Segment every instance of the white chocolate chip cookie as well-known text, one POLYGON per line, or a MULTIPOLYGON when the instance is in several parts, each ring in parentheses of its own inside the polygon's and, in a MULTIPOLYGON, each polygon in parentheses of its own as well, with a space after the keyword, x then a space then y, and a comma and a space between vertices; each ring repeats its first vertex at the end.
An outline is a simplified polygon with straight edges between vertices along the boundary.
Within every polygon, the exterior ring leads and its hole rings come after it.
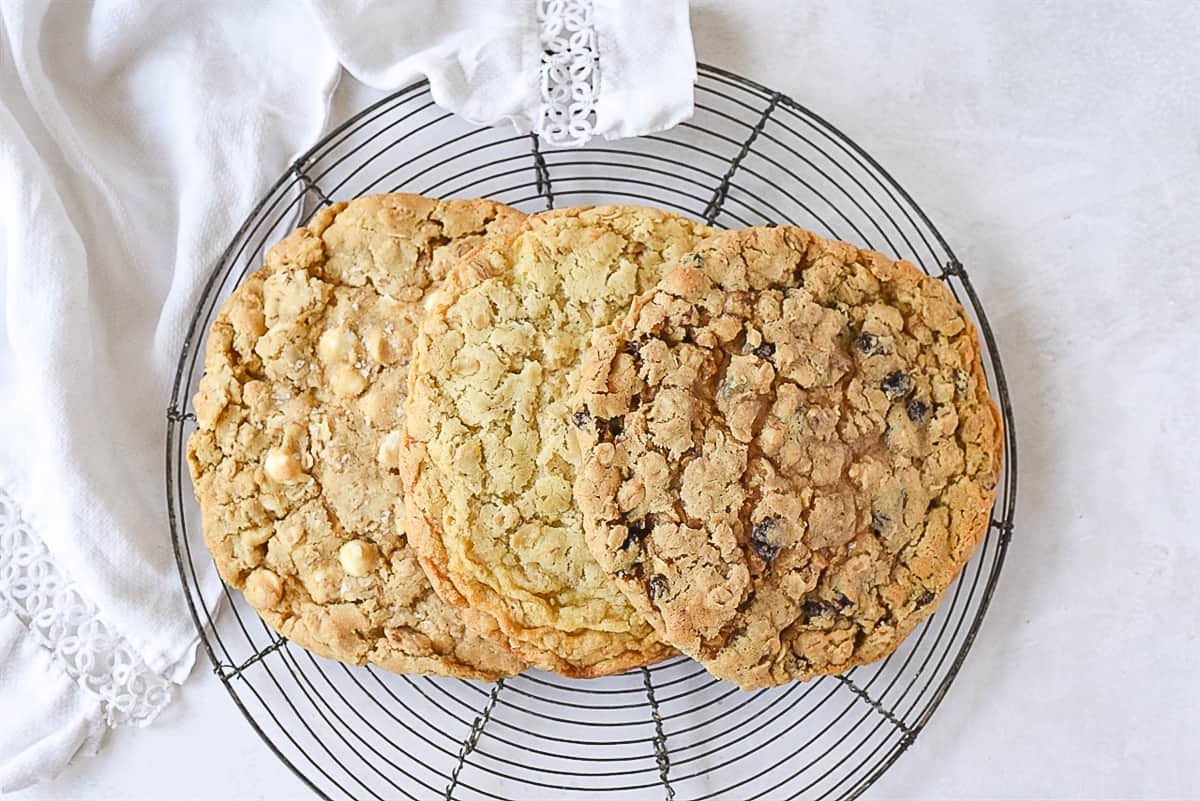
POLYGON ((204 375, 194 402, 198 426, 188 443, 189 462, 207 543, 222 577, 239 590, 267 623, 293 641, 320 654, 352 664, 371 663, 392 671, 494 679, 518 673, 524 666, 499 646, 470 632, 433 591, 406 539, 397 452, 411 347, 427 295, 454 263, 490 235, 504 236, 516 230, 524 216, 491 201, 437 201, 409 194, 367 197, 324 210, 268 252, 265 268, 249 277, 225 303, 208 337, 204 375))

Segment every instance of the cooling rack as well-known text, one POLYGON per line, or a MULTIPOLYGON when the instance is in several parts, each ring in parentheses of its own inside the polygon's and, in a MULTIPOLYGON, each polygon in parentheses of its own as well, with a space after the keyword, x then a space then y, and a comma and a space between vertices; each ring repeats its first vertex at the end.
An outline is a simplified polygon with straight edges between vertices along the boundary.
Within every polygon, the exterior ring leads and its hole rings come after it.
POLYGON ((536 137, 469 125, 435 106, 425 82, 406 87, 360 112, 302 156, 281 176, 242 225, 206 282, 183 347, 167 416, 166 489, 171 534, 185 592, 207 655, 233 701, 270 749, 323 799, 583 800, 842 799, 857 797, 914 744, 950 688, 986 614, 1013 531, 1017 458, 1012 408, 993 334, 967 271, 911 196, 870 156, 829 123, 791 98, 725 71, 700 65, 694 118, 666 133, 569 150, 543 150, 536 137), (740 692, 683 657, 615 677, 576 681, 536 671, 493 684, 392 674, 328 661, 286 641, 265 626, 241 598, 218 580, 202 541, 183 451, 195 421, 189 405, 201 375, 203 339, 223 298, 262 261, 264 250, 332 200, 395 190, 444 197, 490 197, 529 213, 559 206, 612 202, 653 205, 725 227, 787 222, 910 260, 948 285, 980 327, 985 371, 1005 422, 1005 464, 988 535, 938 609, 889 659, 832 677, 756 692, 740 692))

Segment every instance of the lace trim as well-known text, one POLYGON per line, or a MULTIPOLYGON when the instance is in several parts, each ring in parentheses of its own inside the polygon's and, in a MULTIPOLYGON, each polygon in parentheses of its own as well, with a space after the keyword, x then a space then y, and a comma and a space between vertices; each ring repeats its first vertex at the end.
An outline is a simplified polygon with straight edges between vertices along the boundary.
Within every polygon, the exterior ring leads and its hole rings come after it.
POLYGON ((541 107, 535 130, 548 144, 560 146, 582 146, 593 136, 595 124, 595 106, 599 93, 598 47, 593 21, 593 5, 591 0, 538 0, 537 7, 542 53, 540 72, 541 107))
POLYGON ((143 725, 150 722, 171 700, 172 687, 165 678, 150 669, 121 637, 114 632, 99 618, 97 609, 83 597, 70 579, 56 564, 46 547, 22 518, 14 499, 0 488, 0 607, 9 606, 41 646, 50 651, 55 662, 82 687, 100 697, 106 724, 111 727, 129 723, 143 725))

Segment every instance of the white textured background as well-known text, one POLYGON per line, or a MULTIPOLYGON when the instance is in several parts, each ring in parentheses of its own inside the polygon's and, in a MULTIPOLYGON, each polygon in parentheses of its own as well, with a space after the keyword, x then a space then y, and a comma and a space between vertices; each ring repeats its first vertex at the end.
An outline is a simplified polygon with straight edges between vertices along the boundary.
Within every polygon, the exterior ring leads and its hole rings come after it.
MULTIPOLYGON (((980 0, 733 2, 692 2, 698 57, 791 95, 829 119, 873 154, 922 204, 970 272, 996 331, 1013 394, 1020 449, 1017 530, 990 614, 955 686, 913 748, 866 794, 869 799, 1200 799, 1200 278, 1200 2, 980 0)), ((19 799, 307 799, 308 792, 254 735, 204 664, 162 718, 147 730, 120 729, 97 758, 82 760, 57 781, 12 796, 19 799)), ((334 125, 369 96, 345 82, 334 125)))

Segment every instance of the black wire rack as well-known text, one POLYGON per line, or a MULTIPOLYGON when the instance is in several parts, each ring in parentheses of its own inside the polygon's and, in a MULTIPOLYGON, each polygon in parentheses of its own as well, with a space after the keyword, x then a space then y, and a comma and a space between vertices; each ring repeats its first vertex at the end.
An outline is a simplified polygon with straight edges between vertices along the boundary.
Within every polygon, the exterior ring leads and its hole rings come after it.
POLYGON ((1017 459, 1012 409, 992 330, 963 265, 913 199, 877 162, 829 123, 788 97, 730 73, 701 65, 694 118, 665 133, 569 150, 542 150, 536 137, 469 125, 435 106, 424 82, 404 88, 357 114, 301 157, 280 177, 238 231, 204 287, 182 350, 167 417, 166 490, 171 533, 185 593, 207 654, 234 702, 271 750, 323 799, 689 799, 843 799, 857 797, 911 747, 945 696, 980 629, 1013 531, 1017 459), (218 577, 203 545, 183 451, 196 420, 189 407, 202 371, 202 343, 220 302, 261 262, 265 249, 332 200, 392 190, 444 197, 490 197, 527 212, 569 205, 614 202, 658 206, 725 228, 787 222, 910 260, 948 285, 980 326, 985 370, 1005 421, 1005 465, 988 535, 935 613, 888 659, 834 676, 757 692, 742 692, 682 657, 616 677, 575 681, 532 670, 497 684, 391 674, 371 667, 351 667, 322 659, 278 636, 218 577))

